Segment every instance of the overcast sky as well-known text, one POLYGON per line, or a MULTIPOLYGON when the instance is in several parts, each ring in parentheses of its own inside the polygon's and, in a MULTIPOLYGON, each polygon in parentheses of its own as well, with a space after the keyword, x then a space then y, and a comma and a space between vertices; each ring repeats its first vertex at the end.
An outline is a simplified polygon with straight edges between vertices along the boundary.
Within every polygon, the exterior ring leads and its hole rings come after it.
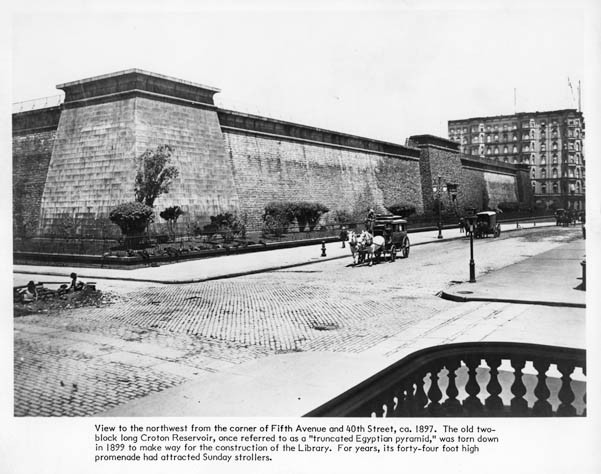
POLYGON ((401 143, 411 134, 429 133, 447 136, 447 121, 474 116, 514 113, 514 87, 517 91, 517 111, 531 111, 576 107, 578 80, 586 97, 584 40, 586 22, 579 2, 490 2, 485 10, 475 2, 399 2, 328 2, 329 10, 308 3, 286 3, 290 8, 278 10, 270 3, 244 11, 230 3, 233 8, 199 10, 183 12, 172 2, 171 12, 149 7, 121 12, 111 3, 104 9, 16 13, 13 19, 13 102, 58 94, 56 84, 135 67, 222 89, 215 99, 224 106, 321 127, 401 143), (569 91, 568 76, 572 82, 574 97, 569 91))

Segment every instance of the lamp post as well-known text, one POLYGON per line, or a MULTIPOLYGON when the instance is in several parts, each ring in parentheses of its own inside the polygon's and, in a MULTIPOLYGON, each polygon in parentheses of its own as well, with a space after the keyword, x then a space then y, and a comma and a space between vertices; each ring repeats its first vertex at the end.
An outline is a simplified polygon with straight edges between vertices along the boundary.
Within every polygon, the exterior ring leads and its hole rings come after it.
POLYGON ((474 212, 467 217, 469 223, 470 231, 470 251, 469 272, 470 276, 469 283, 476 283, 475 272, 475 267, 473 247, 474 232, 475 228, 476 216, 474 212))
POLYGON ((446 185, 441 185, 441 179, 442 179, 440 175, 438 175, 438 179, 437 184, 433 186, 433 193, 437 193, 438 207, 438 225, 437 223, 438 230, 438 234, 437 239, 443 239, 442 232, 441 209, 441 194, 447 190, 446 185))

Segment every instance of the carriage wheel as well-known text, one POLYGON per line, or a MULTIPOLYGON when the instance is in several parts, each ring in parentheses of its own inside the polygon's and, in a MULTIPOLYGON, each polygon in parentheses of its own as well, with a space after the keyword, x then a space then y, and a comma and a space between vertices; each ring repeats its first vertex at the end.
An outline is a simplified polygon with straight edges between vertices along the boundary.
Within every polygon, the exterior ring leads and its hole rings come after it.
POLYGON ((396 258, 396 255, 397 251, 396 246, 392 245, 390 249, 390 261, 393 262, 394 262, 396 258))
POLYGON ((495 228, 494 237, 499 237, 501 233, 501 231, 500 224, 498 224, 495 228))
POLYGON ((407 258, 409 257, 410 249, 410 242, 407 236, 403 240, 401 251, 401 254, 402 258, 407 258))

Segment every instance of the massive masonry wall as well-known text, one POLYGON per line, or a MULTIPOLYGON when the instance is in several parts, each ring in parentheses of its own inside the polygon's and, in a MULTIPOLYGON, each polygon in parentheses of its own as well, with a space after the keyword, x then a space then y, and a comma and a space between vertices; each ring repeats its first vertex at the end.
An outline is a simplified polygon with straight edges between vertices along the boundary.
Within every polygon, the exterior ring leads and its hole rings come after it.
POLYGON ((384 213, 385 206, 403 201, 414 203, 421 213, 422 208, 418 161, 388 156, 361 150, 355 150, 323 144, 298 141, 285 137, 269 137, 249 131, 226 131, 224 135, 234 174, 236 188, 240 197, 240 211, 248 216, 250 226, 259 226, 265 205, 271 201, 293 201, 304 200, 320 202, 333 211, 343 210, 352 214, 364 214, 368 206, 376 206, 384 213))
POLYGON ((168 144, 174 147, 173 163, 179 170, 179 175, 171 187, 169 193, 161 196, 155 201, 155 209, 163 209, 168 206, 179 205, 184 210, 187 220, 209 222, 209 216, 227 212, 235 212, 238 208, 239 192, 235 185, 230 161, 226 155, 224 138, 215 109, 188 106, 141 97, 136 100, 135 156, 139 156, 148 148, 154 149, 161 144, 168 144))
POLYGON ((187 219, 209 221, 209 216, 236 210, 238 201, 230 164, 225 155, 225 143, 212 99, 213 89, 134 70, 61 85, 66 92, 66 99, 59 123, 41 204, 40 232, 48 234, 59 230, 65 218, 75 220, 79 234, 97 234, 100 225, 108 232, 118 232, 116 226, 106 222, 109 212, 118 204, 135 200, 134 186, 138 163, 136 159, 145 151, 166 143, 174 148, 172 163, 179 169, 179 175, 174 181, 169 192, 155 201, 155 209, 160 210, 172 205, 180 205, 185 212, 187 219))
POLYGON ((181 205, 186 213, 181 221, 208 223, 211 216, 226 212, 245 214, 250 228, 260 228, 265 205, 271 201, 317 201, 336 211, 345 211, 361 219, 369 206, 382 213, 390 204, 403 203, 415 206, 418 214, 433 212, 433 186, 441 182, 458 184, 457 200, 453 201, 450 194, 442 194, 446 209, 495 207, 501 201, 527 202, 532 197, 527 168, 475 159, 459 154, 456 142, 428 135, 412 136, 406 146, 216 108, 212 98, 217 89, 138 70, 129 70, 61 85, 66 94, 64 106, 13 115, 14 222, 16 234, 66 232, 99 236, 119 233, 117 227, 108 221, 108 214, 117 204, 133 200, 137 158, 147 149, 166 143, 174 148, 173 163, 181 172, 169 191, 154 202, 157 212, 171 205, 181 205))
POLYGON ((47 178, 47 174, 60 115, 60 107, 54 107, 45 109, 20 113, 13 115, 13 155, 12 162, 13 184, 13 226, 15 234, 26 236, 30 236, 36 233, 40 217, 40 208, 44 186, 47 178))
POLYGON ((74 219, 78 224, 78 232, 94 226, 94 220, 99 217, 107 217, 110 210, 117 204, 133 198, 133 162, 135 150, 135 98, 126 100, 92 105, 85 107, 70 108, 63 110, 56 135, 54 148, 49 167, 41 205, 40 232, 45 233, 60 232, 61 223, 68 219, 74 219))
POLYGON ((456 212, 463 213, 468 208, 475 208, 479 210, 487 208, 495 209, 500 202, 511 202, 530 203, 531 193, 528 189, 524 189, 524 180, 516 179, 523 174, 519 166, 501 163, 493 163, 487 160, 473 158, 459 153, 456 143, 437 137, 423 135, 411 137, 410 141, 421 149, 421 158, 420 167, 422 187, 424 194, 424 206, 426 210, 433 211, 434 200, 438 195, 432 191, 433 186, 438 184, 438 176, 441 176, 441 184, 457 184, 457 198, 453 204, 449 193, 441 193, 441 200, 445 209, 451 209, 455 207, 456 212))

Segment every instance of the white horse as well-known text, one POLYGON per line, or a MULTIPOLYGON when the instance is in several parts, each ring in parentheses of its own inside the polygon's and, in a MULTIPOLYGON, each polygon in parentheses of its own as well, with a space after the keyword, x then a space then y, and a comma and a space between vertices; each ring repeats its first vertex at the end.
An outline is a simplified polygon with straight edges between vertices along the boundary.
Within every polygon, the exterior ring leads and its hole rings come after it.
POLYGON ((351 230, 348 234, 348 242, 351 252, 353 260, 353 267, 357 264, 360 257, 359 250, 359 241, 357 233, 351 230))
POLYGON ((374 237, 368 232, 364 230, 360 235, 358 245, 359 251, 363 252, 367 255, 369 262, 369 266, 371 266, 373 262, 374 258, 379 259, 382 249, 385 245, 385 241, 384 237, 379 235, 374 237))

